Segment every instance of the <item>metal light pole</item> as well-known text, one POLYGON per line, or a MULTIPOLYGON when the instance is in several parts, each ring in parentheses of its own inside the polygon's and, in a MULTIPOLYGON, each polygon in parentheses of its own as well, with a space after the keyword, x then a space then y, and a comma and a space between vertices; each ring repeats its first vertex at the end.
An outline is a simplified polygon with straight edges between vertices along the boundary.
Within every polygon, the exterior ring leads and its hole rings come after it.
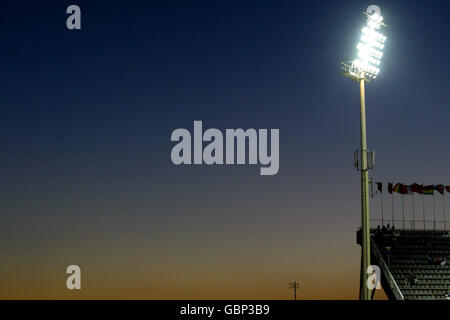
POLYGON ((370 296, 369 290, 367 284, 367 277, 368 279, 367 269, 370 265, 370 234, 369 189, 369 180, 367 154, 366 122, 365 99, 365 79, 361 78, 359 81, 360 87, 360 130, 361 174, 361 200, 362 226, 361 230, 362 240, 362 269, 361 280, 363 288, 360 288, 360 300, 369 300, 370 296))
POLYGON ((358 52, 358 59, 351 62, 341 63, 342 74, 355 81, 359 82, 360 90, 360 149, 358 153, 355 153, 355 165, 361 173, 361 246, 362 244, 361 257, 360 286, 360 300, 371 300, 370 290, 367 283, 369 275, 367 271, 370 265, 370 220, 369 197, 369 172, 374 166, 374 152, 367 149, 366 125, 365 92, 365 82, 369 82, 371 78, 375 79, 379 71, 378 65, 383 54, 382 51, 386 37, 377 31, 383 23, 382 22, 383 18, 377 13, 370 14, 365 13, 367 17, 367 24, 362 30, 361 42, 357 44, 358 52))

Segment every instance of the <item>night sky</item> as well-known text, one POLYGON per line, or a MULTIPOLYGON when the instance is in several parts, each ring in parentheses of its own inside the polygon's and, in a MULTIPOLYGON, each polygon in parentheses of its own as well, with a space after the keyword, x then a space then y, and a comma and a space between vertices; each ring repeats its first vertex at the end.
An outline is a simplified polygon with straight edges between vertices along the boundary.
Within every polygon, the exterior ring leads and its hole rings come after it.
MULTIPOLYGON (((360 177, 353 165, 353 152, 359 145, 359 85, 340 75, 340 62, 355 59, 360 30, 366 22, 363 13, 370 4, 379 5, 387 27, 382 31, 388 36, 378 78, 366 86, 368 146, 376 151, 376 168, 371 175, 378 181, 449 184, 450 134, 449 21, 450 3, 442 1, 83 1, 6 1, 1 1, 0 146, 0 298, 251 299, 291 299, 288 282, 300 281, 299 299, 358 299, 360 250, 354 233, 360 224, 360 177), (276 128, 280 130, 280 169, 276 176, 260 176, 259 165, 174 165, 170 159, 172 130, 183 127, 192 132, 194 120, 202 120, 204 129, 211 128, 276 128), (82 291, 69 291, 66 287, 66 266, 78 264, 82 271, 82 291), (66 7, 73 3, 81 7, 81 30, 66 29, 66 7)), ((379 198, 372 200, 371 217, 380 218, 379 198)), ((385 212, 390 215, 390 196, 385 195, 385 212)), ((441 210, 441 199, 436 196, 437 210, 441 210)))

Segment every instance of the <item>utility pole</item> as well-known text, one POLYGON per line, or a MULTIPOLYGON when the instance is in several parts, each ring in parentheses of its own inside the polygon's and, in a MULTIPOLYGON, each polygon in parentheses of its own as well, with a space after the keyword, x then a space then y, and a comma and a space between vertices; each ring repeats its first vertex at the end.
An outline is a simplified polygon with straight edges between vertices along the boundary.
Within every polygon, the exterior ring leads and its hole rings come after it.
POLYGON ((294 300, 296 300, 296 292, 299 287, 299 285, 298 281, 293 281, 295 282, 289 283, 289 288, 292 288, 294 293, 294 300))

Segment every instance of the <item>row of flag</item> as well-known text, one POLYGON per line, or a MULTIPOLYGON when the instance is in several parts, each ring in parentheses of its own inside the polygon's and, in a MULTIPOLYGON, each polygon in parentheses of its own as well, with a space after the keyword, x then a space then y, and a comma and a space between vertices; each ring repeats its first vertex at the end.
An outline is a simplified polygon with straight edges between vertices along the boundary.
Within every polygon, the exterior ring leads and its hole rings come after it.
MULTIPOLYGON (((434 195, 435 190, 444 196, 444 191, 450 192, 450 185, 445 185, 441 184, 435 185, 420 185, 416 183, 409 185, 398 183, 394 184, 389 182, 387 188, 389 193, 396 192, 400 194, 407 195, 412 195, 415 193, 426 195, 434 195)), ((383 193, 383 186, 382 182, 376 182, 377 187, 377 191, 383 193)))

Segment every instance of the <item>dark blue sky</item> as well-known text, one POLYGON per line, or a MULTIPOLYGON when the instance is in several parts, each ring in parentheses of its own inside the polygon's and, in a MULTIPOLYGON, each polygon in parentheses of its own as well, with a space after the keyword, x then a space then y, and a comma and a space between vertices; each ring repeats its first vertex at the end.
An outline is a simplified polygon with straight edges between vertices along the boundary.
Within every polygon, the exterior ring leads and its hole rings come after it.
MULTIPOLYGON (((4 121, 2 139, 8 144, 42 148, 63 147, 73 143, 85 147, 120 143, 135 145, 150 144, 167 145, 166 137, 174 128, 192 126, 192 120, 199 119, 214 127, 280 127, 285 138, 295 138, 299 131, 310 140, 325 140, 352 129, 346 122, 354 125, 356 116, 351 82, 343 81, 337 69, 340 61, 354 59, 359 30, 365 19, 359 14, 367 5, 362 2, 300 2, 246 1, 138 2, 134 5, 123 2, 78 2, 82 10, 82 30, 70 32, 64 27, 66 2, 58 3, 7 2, 2 19, 2 50, 3 72, 2 117, 4 121)), ((386 130, 393 129, 426 133, 439 130, 439 120, 446 120, 448 89, 448 67, 444 61, 449 56, 447 7, 440 2, 379 2, 389 28, 385 30, 388 38, 379 80, 368 87, 369 128, 389 136, 386 130), (412 121, 417 120, 417 112, 424 112, 423 121, 411 130, 412 121), (382 111, 375 126, 371 124, 376 111, 382 111)))
MULTIPOLYGON (((366 87, 369 147, 377 151, 376 179, 412 183, 449 183, 449 65, 449 3, 442 1, 132 1, 3 1, 1 17, 0 138, 0 207, 4 222, 0 226, 3 250, 33 251, 36 245, 45 251, 44 233, 53 241, 61 241, 61 234, 69 234, 64 247, 48 249, 52 258, 90 234, 86 247, 118 241, 117 255, 124 261, 139 261, 123 252, 156 250, 155 256, 191 249, 212 254, 222 247, 224 256, 245 242, 241 255, 251 258, 255 248, 267 245, 280 254, 279 247, 300 252, 291 263, 301 270, 307 258, 305 278, 319 272, 309 249, 338 260, 329 250, 349 252, 349 259, 336 269, 345 272, 354 267, 355 275, 351 279, 357 286, 358 248, 354 242, 354 230, 359 224, 359 191, 358 174, 353 168, 353 151, 359 145, 359 86, 339 74, 339 62, 354 59, 360 30, 366 21, 362 13, 371 4, 379 5, 388 28, 384 29, 387 39, 379 77, 366 87), (181 127, 193 130, 193 120, 203 120, 203 128, 280 128, 280 170, 277 176, 261 177, 257 166, 175 166, 170 162, 171 131, 181 127), (82 13, 82 30, 69 32, 66 27, 66 7, 71 4, 80 5, 82 13), (181 249, 164 242, 171 233, 190 248, 181 249), (212 235, 211 248, 191 240, 212 235), (38 227, 40 231, 30 238, 20 236, 38 227)), ((353 288, 349 291, 330 291, 326 297, 352 296, 354 287, 346 283, 334 283, 336 288, 353 288)), ((6 264, 10 276, 15 278, 14 267, 28 260, 17 257, 6 264)), ((296 272, 276 264, 276 273, 296 277, 296 272)), ((90 261, 81 249, 78 258, 88 265, 90 261)), ((206 297, 207 293, 195 290, 191 297, 206 297)), ((310 283, 310 297, 321 297, 310 283)), ((145 297, 162 297, 149 291, 145 297)), ((264 297, 272 297, 273 285, 264 297)))

